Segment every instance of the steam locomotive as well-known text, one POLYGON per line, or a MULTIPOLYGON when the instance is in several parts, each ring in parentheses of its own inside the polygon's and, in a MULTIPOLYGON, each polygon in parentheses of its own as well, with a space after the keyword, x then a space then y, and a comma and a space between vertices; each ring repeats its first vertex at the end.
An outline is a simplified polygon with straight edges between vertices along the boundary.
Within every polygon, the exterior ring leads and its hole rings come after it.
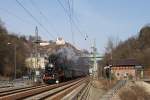
MULTIPOLYGON (((72 62, 74 61, 69 60, 65 57, 60 56, 62 55, 56 54, 51 54, 48 59, 48 62, 45 67, 45 71, 43 76, 43 80, 44 82, 49 84, 58 83, 69 80, 74 79, 80 77, 86 76, 88 73, 88 67, 86 66, 77 65, 72 62)), ((80 61, 81 63, 81 59, 79 59, 80 61)))

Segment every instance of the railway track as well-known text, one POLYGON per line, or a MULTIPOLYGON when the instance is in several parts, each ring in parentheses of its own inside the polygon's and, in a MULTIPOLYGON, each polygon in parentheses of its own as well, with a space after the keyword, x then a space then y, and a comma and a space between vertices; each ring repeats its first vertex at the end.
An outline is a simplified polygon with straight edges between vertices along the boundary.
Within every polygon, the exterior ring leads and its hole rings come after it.
POLYGON ((62 88, 51 95, 49 95, 39 100, 44 100, 42 99, 49 100, 60 100, 61 99, 69 93, 78 87, 82 84, 84 84, 87 80, 88 79, 84 79, 80 80, 71 84, 67 85, 69 86, 60 87, 62 88))
POLYGON ((0 89, 12 87, 14 86, 8 85, 4 86, 0 86, 0 89))
POLYGON ((83 94, 85 97, 85 91, 89 84, 89 80, 86 81, 88 82, 85 82, 78 86, 74 89, 72 90, 74 91, 72 91, 68 94, 62 98, 60 99, 63 100, 85 100, 87 99, 83 99, 83 94))
POLYGON ((78 98, 78 100, 87 100, 87 99, 89 95, 89 91, 91 86, 91 82, 90 81, 82 92, 81 94, 78 98))
POLYGON ((20 92, 34 89, 47 86, 48 85, 43 84, 45 85, 32 86, 28 87, 18 88, 12 89, 14 88, 2 91, 0 91, 0 97, 11 94, 20 92))
POLYGON ((58 100, 67 93, 73 89, 77 87, 88 79, 84 78, 81 78, 79 79, 78 79, 62 83, 58 84, 44 86, 34 87, 26 89, 22 89, 14 91, 7 92, 1 93, 0 94, 0 100, 14 100, 19 99, 17 100, 22 99, 31 100, 35 99, 33 100, 38 99, 38 100, 49 99, 47 100, 51 99, 55 100, 57 97, 57 100, 58 100))

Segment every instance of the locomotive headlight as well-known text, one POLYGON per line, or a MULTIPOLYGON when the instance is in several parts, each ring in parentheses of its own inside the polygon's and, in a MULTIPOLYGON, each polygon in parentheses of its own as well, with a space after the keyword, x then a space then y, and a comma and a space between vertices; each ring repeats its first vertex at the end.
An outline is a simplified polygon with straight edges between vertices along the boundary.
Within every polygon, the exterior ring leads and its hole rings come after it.
POLYGON ((53 64, 49 64, 49 67, 52 68, 53 68, 54 65, 53 64))
POLYGON ((56 84, 60 83, 59 82, 59 80, 56 80, 56 84))

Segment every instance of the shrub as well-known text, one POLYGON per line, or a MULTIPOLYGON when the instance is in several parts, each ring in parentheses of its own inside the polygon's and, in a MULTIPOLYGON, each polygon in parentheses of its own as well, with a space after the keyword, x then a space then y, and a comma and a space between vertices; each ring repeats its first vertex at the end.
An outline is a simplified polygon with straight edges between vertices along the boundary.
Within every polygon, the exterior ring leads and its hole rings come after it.
POLYGON ((129 89, 125 89, 119 93, 119 96, 121 100, 149 100, 150 96, 150 94, 147 92, 146 92, 144 88, 137 85, 133 86, 129 89))
POLYGON ((131 76, 130 74, 128 77, 129 80, 132 80, 133 78, 132 74, 131 76))

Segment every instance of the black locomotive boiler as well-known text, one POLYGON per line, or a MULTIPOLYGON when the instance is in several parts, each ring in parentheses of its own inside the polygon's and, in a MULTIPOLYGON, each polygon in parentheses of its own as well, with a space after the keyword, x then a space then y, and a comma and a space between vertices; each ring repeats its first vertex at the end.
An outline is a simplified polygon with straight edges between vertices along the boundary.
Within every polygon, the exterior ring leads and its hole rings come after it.
MULTIPOLYGON (((45 67, 45 71, 43 76, 43 80, 44 82, 49 84, 62 82, 63 81, 74 79, 80 77, 86 76, 88 73, 88 67, 86 66, 83 65, 85 64, 80 65, 74 64, 73 61, 69 60, 65 57, 61 57, 61 55, 57 54, 51 54, 48 59, 48 62, 45 67)), ((81 63, 81 58, 80 61, 81 63)))

